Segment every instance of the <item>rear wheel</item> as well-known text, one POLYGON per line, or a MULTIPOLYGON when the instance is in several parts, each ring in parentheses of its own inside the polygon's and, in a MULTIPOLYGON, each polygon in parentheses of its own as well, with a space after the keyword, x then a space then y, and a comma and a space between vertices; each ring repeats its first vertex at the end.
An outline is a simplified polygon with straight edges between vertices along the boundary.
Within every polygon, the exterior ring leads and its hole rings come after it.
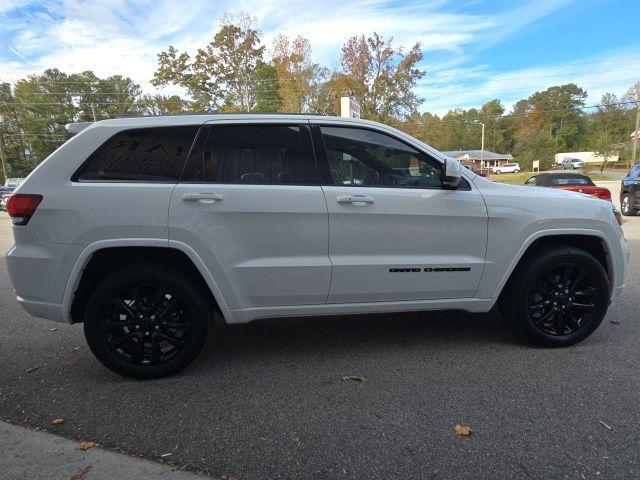
POLYGON ((518 174, 516 173, 519 173, 519 169, 515 169, 514 172, 514 173, 518 174))
POLYGON ((589 336, 600 324, 606 313, 609 301, 609 284, 607 275, 601 264, 589 253, 578 248, 565 246, 556 246, 540 251, 524 261, 517 271, 501 301, 502 312, 509 324, 526 340, 537 345, 561 347, 574 344, 589 336))
POLYGON ((129 377, 143 379, 164 377, 180 371, 195 359, 202 349, 206 339, 208 326, 213 311, 207 292, 191 276, 180 271, 171 271, 164 267, 153 264, 140 264, 126 267, 112 274, 99 284, 89 299, 84 316, 84 330, 89 347, 101 363, 116 373, 129 377))
POLYGON ((624 194, 621 200, 621 211, 623 215, 628 216, 632 216, 636 215, 638 210, 633 206, 632 197, 630 194, 624 194))
POLYGON ((495 174, 501 174, 501 170, 497 170, 496 169, 495 174))

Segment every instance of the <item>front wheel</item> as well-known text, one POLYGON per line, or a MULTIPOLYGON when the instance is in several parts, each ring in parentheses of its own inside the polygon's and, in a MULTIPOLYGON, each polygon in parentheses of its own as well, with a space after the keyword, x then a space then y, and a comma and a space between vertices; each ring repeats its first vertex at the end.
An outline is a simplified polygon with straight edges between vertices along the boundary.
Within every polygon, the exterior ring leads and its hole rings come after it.
POLYGON ((590 254, 582 249, 566 246, 555 246, 537 252, 535 256, 531 256, 520 265, 501 301, 501 308, 508 323, 527 341, 536 345, 559 347, 572 345, 584 339, 593 333, 601 323, 607 311, 609 300, 609 283, 607 275, 601 264, 590 254))
POLYGON ((101 363, 116 373, 132 378, 145 379, 169 376, 181 370, 194 360, 203 348, 213 310, 208 294, 203 287, 189 275, 180 271, 170 271, 167 267, 154 264, 138 264, 123 268, 110 275, 98 285, 89 298, 84 315, 84 331, 89 347, 101 363))
POLYGON ((501 174, 501 170, 497 170, 493 173, 497 174, 501 174))
POLYGON ((621 213, 626 216, 635 216, 638 210, 633 207, 632 198, 631 194, 624 194, 621 200, 621 213))

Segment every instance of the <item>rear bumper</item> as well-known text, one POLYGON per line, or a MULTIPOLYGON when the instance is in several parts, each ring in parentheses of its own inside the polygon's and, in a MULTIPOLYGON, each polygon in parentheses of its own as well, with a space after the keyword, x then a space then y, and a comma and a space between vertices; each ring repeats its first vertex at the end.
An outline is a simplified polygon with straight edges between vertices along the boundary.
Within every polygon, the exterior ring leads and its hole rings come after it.
POLYGON ((45 243, 23 243, 14 246, 7 254, 6 259, 8 272, 17 297, 18 303, 30 314, 34 316, 61 322, 69 322, 69 315, 63 307, 63 296, 69 277, 72 268, 81 248, 81 246, 45 243))
POLYGON ((63 323, 71 323, 70 315, 64 309, 63 305, 43 302, 25 300, 25 299, 17 295, 17 301, 26 312, 33 316, 63 323))

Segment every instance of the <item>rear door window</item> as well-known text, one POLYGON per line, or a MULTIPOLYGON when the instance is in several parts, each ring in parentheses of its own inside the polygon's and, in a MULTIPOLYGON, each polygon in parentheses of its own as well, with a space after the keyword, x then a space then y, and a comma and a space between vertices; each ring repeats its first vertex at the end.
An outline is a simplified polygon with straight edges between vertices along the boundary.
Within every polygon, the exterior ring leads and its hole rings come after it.
POLYGON ((215 125, 204 127, 201 131, 187 162, 181 181, 195 183, 206 183, 276 185, 284 184, 311 185, 319 184, 318 176, 308 127, 304 125, 256 125, 239 124, 235 125, 215 125))
POLYGON ((93 154, 89 158, 76 173, 72 180, 81 182, 102 181, 177 182, 180 177, 188 153, 199 126, 180 126, 125 130, 115 135, 105 143, 93 154))

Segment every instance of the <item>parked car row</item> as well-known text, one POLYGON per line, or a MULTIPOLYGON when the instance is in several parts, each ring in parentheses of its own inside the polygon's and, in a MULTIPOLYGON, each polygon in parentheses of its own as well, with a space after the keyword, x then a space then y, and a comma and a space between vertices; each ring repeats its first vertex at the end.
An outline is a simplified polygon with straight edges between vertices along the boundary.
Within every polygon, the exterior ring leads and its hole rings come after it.
POLYGON ((7 211, 6 205, 9 195, 26 179, 22 178, 7 178, 4 185, 0 189, 0 211, 7 211))

